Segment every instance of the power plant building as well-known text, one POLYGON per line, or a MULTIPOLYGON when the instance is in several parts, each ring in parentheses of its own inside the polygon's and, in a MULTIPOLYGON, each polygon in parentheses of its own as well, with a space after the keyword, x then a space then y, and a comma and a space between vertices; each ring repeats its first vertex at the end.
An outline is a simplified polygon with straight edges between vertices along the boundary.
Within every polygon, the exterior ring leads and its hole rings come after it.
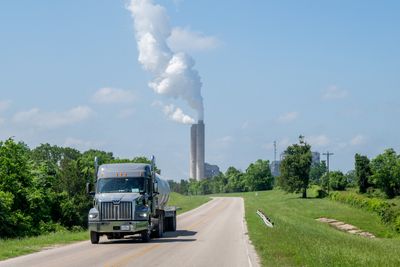
POLYGON ((190 177, 197 180, 201 180, 205 178, 205 126, 203 121, 199 120, 197 124, 192 124, 190 134, 191 139, 190 146, 190 172, 189 170, 190 177))
POLYGON ((281 161, 273 161, 270 163, 270 167, 271 173, 274 177, 276 177, 280 176, 280 167, 281 161))
POLYGON ((211 178, 220 174, 221 174, 220 169, 217 165, 213 165, 208 163, 205 163, 205 178, 211 178))
POLYGON ((312 165, 316 165, 320 164, 320 153, 318 152, 312 152, 312 165))

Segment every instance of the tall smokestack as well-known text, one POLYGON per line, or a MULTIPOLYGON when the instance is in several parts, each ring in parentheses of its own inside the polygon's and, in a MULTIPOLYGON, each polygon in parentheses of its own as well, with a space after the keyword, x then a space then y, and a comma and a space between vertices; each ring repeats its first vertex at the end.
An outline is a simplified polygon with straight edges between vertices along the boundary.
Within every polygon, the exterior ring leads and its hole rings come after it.
POLYGON ((197 126, 197 135, 196 154, 196 161, 197 159, 196 166, 196 180, 200 180, 204 179, 205 175, 205 126, 203 120, 199 120, 197 126))
POLYGON ((190 178, 197 179, 196 167, 197 167, 197 124, 193 124, 191 127, 190 144, 191 144, 190 149, 190 178))

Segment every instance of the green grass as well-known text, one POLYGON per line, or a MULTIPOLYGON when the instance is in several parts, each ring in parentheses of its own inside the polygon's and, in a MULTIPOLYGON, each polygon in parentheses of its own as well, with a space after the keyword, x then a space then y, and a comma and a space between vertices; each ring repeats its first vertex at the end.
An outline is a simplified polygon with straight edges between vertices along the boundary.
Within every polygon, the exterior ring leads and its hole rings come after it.
MULTIPOLYGON (((2 260, 43 250, 44 248, 64 244, 85 240, 89 240, 89 234, 87 231, 77 232, 70 232, 66 231, 64 232, 60 232, 43 235, 37 237, 33 237, 17 239, 0 239, 0 260, 2 260)), ((210 198, 206 196, 186 196, 175 193, 171 193, 168 205, 181 207, 177 214, 187 211, 203 204, 210 200, 210 198)))
POLYGON ((201 205, 209 201, 211 198, 207 196, 187 196, 176 193, 171 193, 170 196, 168 203, 169 206, 176 206, 180 208, 177 213, 179 214, 188 211, 201 205))
POLYGON ((42 250, 47 247, 49 247, 62 244, 66 244, 78 241, 88 240, 89 236, 88 231, 76 232, 71 232, 65 231, 63 232, 59 232, 33 237, 17 239, 0 239, 0 260, 1 260, 35 252, 42 250))
POLYGON ((377 215, 343 204, 325 199, 302 199, 297 195, 284 193, 278 190, 264 192, 240 194, 245 198, 246 219, 249 230, 249 235, 260 257, 263 266, 400 266, 400 236, 381 223, 377 215), (339 231, 326 224, 318 222, 314 219, 324 217, 337 219, 354 225, 362 229, 373 233, 380 238, 370 239, 339 231), (262 209, 275 223, 275 228, 267 228, 256 214, 256 209, 262 209), (389 236, 393 238, 385 238, 389 236))

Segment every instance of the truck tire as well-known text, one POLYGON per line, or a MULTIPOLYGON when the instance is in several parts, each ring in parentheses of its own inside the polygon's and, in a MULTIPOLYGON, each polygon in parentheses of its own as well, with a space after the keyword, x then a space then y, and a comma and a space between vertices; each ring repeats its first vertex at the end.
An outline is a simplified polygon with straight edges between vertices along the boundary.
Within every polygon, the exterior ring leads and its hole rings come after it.
POLYGON ((148 229, 141 232, 141 241, 144 243, 146 243, 150 241, 151 237, 151 225, 149 222, 148 229))
POLYGON ((97 232, 91 231, 90 234, 91 243, 94 244, 98 244, 99 242, 99 234, 97 232))
POLYGON ((163 236, 164 230, 164 214, 161 212, 160 212, 158 220, 158 225, 157 225, 155 233, 154 232, 155 237, 160 238, 164 237, 163 236))
POLYGON ((170 230, 172 231, 176 231, 176 212, 175 212, 173 217, 171 219, 171 225, 170 230))

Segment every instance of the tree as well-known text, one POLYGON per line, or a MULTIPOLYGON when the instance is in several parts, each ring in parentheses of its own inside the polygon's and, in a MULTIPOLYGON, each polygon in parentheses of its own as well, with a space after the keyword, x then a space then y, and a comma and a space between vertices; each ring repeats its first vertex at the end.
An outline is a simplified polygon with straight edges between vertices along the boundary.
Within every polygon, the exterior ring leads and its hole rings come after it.
POLYGON ((246 168, 245 179, 245 184, 248 191, 250 191, 271 190, 273 187, 274 178, 271 173, 271 171, 269 165, 269 161, 267 161, 259 159, 255 163, 251 163, 247 169, 246 168))
POLYGON ((395 196, 400 194, 400 156, 392 149, 387 149, 384 153, 379 155, 371 161, 371 167, 372 171, 371 180, 377 187, 384 191, 389 198, 393 198, 395 196))
POLYGON ((322 184, 325 189, 329 188, 328 187, 333 190, 337 190, 340 191, 345 190, 346 187, 348 183, 345 175, 340 171, 333 171, 329 173, 329 178, 328 180, 328 176, 326 173, 322 178, 322 184))
POLYGON ((31 156, 33 161, 38 164, 45 162, 51 163, 55 165, 62 159, 62 148, 57 146, 53 146, 47 143, 46 144, 42 144, 31 151, 31 156))
POLYGON ((31 218, 34 214, 32 209, 34 189, 33 184, 33 165, 30 159, 30 149, 22 142, 16 143, 12 138, 0 143, 0 215, 2 227, 0 227, 0 236, 5 237, 13 237, 29 235, 35 233, 35 221, 31 218))
POLYGON ((371 175, 370 162, 367 156, 363 156, 359 154, 355 154, 355 167, 356 175, 360 193, 365 193, 370 185, 369 180, 369 176, 371 175))
POLYGON ((226 191, 229 192, 244 192, 245 190, 244 178, 244 174, 239 170, 231 166, 232 167, 229 167, 225 173, 225 178, 226 176, 228 183, 227 181, 226 191))
POLYGON ((284 154, 284 158, 281 163, 280 168, 281 175, 279 181, 279 183, 282 189, 288 192, 293 192, 297 193, 302 192, 302 198, 307 198, 307 189, 309 185, 309 177, 312 160, 311 148, 310 145, 305 142, 303 136, 299 136, 299 144, 294 144, 290 146, 285 150, 284 154))
POLYGON ((4 192, 10 192, 13 196, 13 209, 15 210, 19 209, 25 211, 28 209, 27 196, 29 189, 32 185, 31 163, 29 160, 29 149, 24 143, 16 143, 13 139, 9 139, 4 142, 0 142, 0 190, 4 192))
POLYGON ((326 173, 327 169, 326 162, 324 161, 320 161, 322 162, 314 164, 311 166, 310 173, 310 182, 314 184, 320 184, 321 182, 321 177, 326 173))
POLYGON ((347 181, 348 187, 356 187, 357 185, 357 178, 355 170, 351 170, 349 171, 345 174, 345 176, 347 181))

